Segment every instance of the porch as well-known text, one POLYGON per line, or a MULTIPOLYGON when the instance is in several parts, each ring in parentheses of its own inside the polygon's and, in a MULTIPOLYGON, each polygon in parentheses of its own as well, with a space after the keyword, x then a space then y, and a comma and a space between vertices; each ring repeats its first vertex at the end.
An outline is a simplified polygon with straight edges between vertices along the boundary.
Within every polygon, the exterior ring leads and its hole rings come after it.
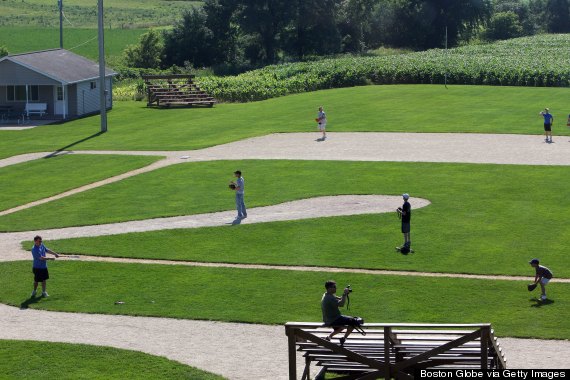
POLYGON ((69 109, 68 94, 71 88, 76 86, 50 85, 0 85, 0 124, 14 123, 19 124, 25 124, 33 120, 61 120, 66 119, 70 114, 69 109))

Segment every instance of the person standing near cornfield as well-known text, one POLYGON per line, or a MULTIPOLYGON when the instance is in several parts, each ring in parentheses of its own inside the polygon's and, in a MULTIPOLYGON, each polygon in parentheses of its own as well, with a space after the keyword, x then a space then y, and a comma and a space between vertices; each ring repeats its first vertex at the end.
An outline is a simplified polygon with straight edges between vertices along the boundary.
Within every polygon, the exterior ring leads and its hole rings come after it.
POLYGON ((322 106, 320 106, 318 110, 318 115, 316 121, 317 121, 319 130, 322 132, 322 140, 326 140, 326 127, 327 121, 326 114, 324 111, 322 106))
POLYGON ((544 118, 544 120, 545 142, 550 143, 552 143, 552 126, 554 118, 552 114, 550 114, 549 109, 550 108, 546 108, 538 114, 544 118))
POLYGON ((46 290, 46 282, 49 278, 49 275, 47 267, 47 260, 55 260, 59 255, 55 252, 52 251, 43 245, 41 236, 34 236, 34 245, 31 251, 33 258, 33 268, 34 279, 33 290, 30 297, 35 297, 37 290, 38 285, 41 281, 42 285, 42 297, 48 297, 48 294, 46 290), (46 257, 46 253, 53 254, 56 258, 51 258, 46 257))

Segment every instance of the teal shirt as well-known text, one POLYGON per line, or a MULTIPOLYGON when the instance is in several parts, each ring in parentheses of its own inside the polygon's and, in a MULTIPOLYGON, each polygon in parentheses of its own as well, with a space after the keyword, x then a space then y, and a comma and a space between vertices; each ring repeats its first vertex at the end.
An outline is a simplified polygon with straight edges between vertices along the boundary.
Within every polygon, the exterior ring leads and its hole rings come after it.
POLYGON ((342 316, 341 315, 338 304, 338 299, 333 295, 325 292, 322 298, 321 303, 323 321, 326 325, 330 325, 337 319, 342 316))

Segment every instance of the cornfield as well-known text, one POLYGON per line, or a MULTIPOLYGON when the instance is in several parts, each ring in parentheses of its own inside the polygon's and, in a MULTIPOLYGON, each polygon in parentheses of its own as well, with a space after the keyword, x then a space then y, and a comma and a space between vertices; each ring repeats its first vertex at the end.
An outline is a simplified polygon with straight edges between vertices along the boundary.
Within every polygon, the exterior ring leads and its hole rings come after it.
POLYGON ((429 51, 378 57, 351 57, 268 66, 236 76, 226 77, 207 76, 199 78, 200 86, 219 100, 233 102, 255 101, 289 94, 334 88, 371 84, 442 84, 446 81, 450 84, 494 85, 499 86, 539 86, 570 87, 570 34, 560 35, 542 35, 509 40, 483 45, 471 45, 448 50, 434 49, 429 51))

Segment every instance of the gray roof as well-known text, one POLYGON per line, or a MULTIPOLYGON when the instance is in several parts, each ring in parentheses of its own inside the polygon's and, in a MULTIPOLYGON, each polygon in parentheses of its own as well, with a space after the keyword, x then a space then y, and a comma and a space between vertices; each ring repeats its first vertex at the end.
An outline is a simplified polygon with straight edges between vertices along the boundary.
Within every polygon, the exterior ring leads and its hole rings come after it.
MULTIPOLYGON (((98 63, 64 49, 54 49, 48 50, 10 55, 6 56, 0 60, 8 60, 44 75, 54 80, 68 84, 76 83, 88 80, 92 80, 99 77, 99 67, 98 63)), ((116 75, 117 73, 106 67, 105 72, 105 77, 116 75)))

